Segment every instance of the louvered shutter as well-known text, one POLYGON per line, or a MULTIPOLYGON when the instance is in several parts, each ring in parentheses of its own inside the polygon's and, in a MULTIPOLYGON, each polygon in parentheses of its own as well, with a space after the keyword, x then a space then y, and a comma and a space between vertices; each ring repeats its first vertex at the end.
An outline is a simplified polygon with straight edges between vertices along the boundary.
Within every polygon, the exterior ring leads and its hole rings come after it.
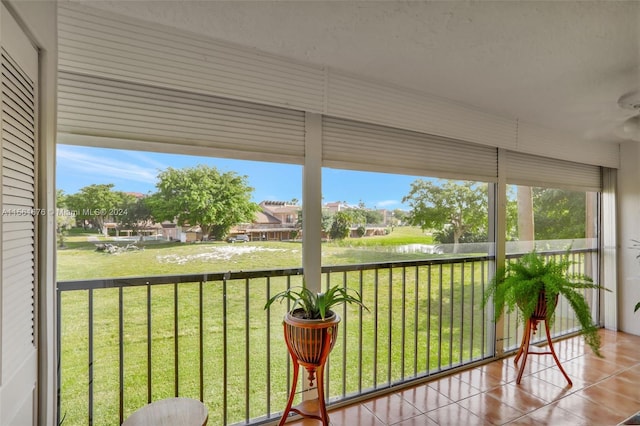
POLYGON ((256 160, 271 160, 289 163, 302 163, 304 154, 304 112, 264 105, 137 84, 72 73, 59 73, 58 130, 62 135, 59 141, 66 143, 83 143, 83 139, 65 139, 65 134, 121 139, 131 141, 130 148, 174 152, 180 152, 180 146, 187 152, 195 147, 210 151, 211 155, 256 160), (144 143, 136 146, 137 141, 144 143))
POLYGON ((506 177, 509 184, 566 189, 580 191, 602 191, 602 174, 600 166, 591 165, 549 158, 527 154, 507 151, 506 156, 506 177))
POLYGON ((58 1, 59 70, 145 85, 181 90, 188 92, 237 99, 295 109, 319 112, 322 108, 325 85, 325 73, 322 67, 308 64, 229 43, 199 36, 155 23, 111 13, 91 7, 91 3, 58 1))
POLYGON ((481 145, 405 130, 325 116, 323 120, 323 166, 349 169, 429 176, 447 178, 487 181, 495 181, 497 177, 497 149, 481 145))
POLYGON ((3 348, 12 348, 3 352, 2 369, 4 379, 17 369, 34 349, 35 239, 35 152, 35 93, 34 82, 25 74, 4 49, 2 49, 2 204, 3 211, 2 220, 2 325, 3 329, 2 340, 3 348))

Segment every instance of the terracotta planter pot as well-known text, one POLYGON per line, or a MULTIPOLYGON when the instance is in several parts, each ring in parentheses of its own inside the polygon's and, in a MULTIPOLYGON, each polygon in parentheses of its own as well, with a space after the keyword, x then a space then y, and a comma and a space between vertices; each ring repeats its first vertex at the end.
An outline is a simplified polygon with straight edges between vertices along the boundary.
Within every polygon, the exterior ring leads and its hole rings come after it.
POLYGON ((309 373, 309 380, 312 387, 315 376, 315 370, 324 364, 330 352, 333 348, 337 340, 338 330, 338 325, 341 319, 338 314, 332 313, 324 320, 311 320, 298 318, 290 313, 287 313, 284 318, 284 337, 289 351, 291 355, 297 363, 305 367, 309 373))

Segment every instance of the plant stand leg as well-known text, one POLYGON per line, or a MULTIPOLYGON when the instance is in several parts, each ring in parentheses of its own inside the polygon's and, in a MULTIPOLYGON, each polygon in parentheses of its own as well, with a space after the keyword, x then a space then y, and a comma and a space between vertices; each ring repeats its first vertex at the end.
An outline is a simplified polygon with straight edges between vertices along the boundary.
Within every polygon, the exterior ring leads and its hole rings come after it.
POLYGON ((296 358, 292 355, 293 365, 293 379, 290 393, 287 405, 283 413, 278 426, 283 426, 287 419, 292 408, 293 401, 295 397, 297 384, 298 382, 298 378, 300 367, 296 358))
POLYGON ((550 334, 549 326, 546 319, 530 318, 527 321, 521 345, 516 355, 514 362, 517 367, 520 356, 524 355, 522 363, 520 366, 517 378, 516 383, 520 385, 521 380, 526 364, 527 359, 529 355, 544 355, 549 354, 553 356, 555 362, 567 381, 569 386, 572 386, 572 382, 566 372, 563 368, 555 352, 550 334), (536 333, 539 321, 544 321, 545 325, 545 331, 549 349, 550 350, 541 352, 537 351, 531 351, 530 348, 531 335, 536 333))
POLYGON ((520 384, 521 380, 526 364, 527 359, 530 352, 529 351, 530 340, 532 332, 535 332, 537 326, 532 323, 533 319, 528 319, 524 330, 522 342, 514 361, 516 367, 520 358, 524 353, 524 358, 519 370, 516 382, 518 384, 520 384))
POLYGON ((318 412, 321 421, 323 426, 329 426, 329 418, 326 406, 324 391, 324 363, 320 366, 319 366, 316 373, 317 381, 318 403, 319 403, 318 412))
POLYGON ((549 352, 553 357, 557 365, 567 381, 569 386, 572 386, 572 382, 568 375, 562 366, 555 352, 551 338, 550 333, 549 326, 546 320, 545 323, 545 328, 547 340, 548 342, 549 352))

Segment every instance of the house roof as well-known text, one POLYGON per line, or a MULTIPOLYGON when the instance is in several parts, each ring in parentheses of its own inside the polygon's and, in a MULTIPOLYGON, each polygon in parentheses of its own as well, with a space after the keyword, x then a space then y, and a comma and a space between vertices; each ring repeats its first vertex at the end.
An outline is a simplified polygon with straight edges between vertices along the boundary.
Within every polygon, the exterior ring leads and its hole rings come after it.
POLYGON ((263 211, 267 211, 273 214, 297 214, 301 210, 301 206, 287 202, 281 201, 264 201, 259 204, 263 209, 263 211))
POLYGON ((265 211, 260 211, 262 212, 257 212, 255 215, 254 224, 279 224, 282 222, 281 221, 267 212, 265 211))

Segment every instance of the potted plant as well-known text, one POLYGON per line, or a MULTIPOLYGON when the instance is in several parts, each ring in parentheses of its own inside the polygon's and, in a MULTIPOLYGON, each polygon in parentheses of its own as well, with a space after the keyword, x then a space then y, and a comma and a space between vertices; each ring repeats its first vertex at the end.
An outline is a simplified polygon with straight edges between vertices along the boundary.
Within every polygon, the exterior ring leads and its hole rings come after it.
POLYGON ((324 399, 323 372, 325 362, 337 339, 337 329, 341 317, 331 309, 344 303, 355 304, 368 310, 362 302, 361 296, 357 291, 337 286, 332 287, 325 292, 316 293, 308 289, 303 283, 303 287, 293 287, 276 294, 267 301, 264 308, 268 309, 274 302, 288 300, 294 303, 291 308, 285 315, 283 321, 285 342, 293 361, 294 371, 293 381, 287 406, 283 413, 280 424, 284 424, 291 410, 305 417, 321 420, 324 424, 328 424, 328 417, 324 399), (318 403, 314 413, 307 410, 302 406, 291 408, 295 393, 299 370, 299 366, 304 366, 308 373, 309 386, 312 387, 317 374, 318 403))
POLYGON ((597 356, 602 357, 600 350, 600 337, 598 333, 598 328, 592 319, 591 310, 581 290, 586 289, 603 289, 601 285, 594 284, 591 278, 583 274, 570 272, 570 267, 576 263, 570 260, 568 252, 559 259, 554 257, 546 259, 535 251, 526 254, 517 261, 509 264, 506 268, 499 268, 489 285, 483 301, 483 307, 492 299, 494 303, 496 320, 501 316, 503 309, 507 307, 507 313, 512 312, 518 308, 520 318, 526 322, 535 315, 546 320, 547 324, 552 323, 555 317, 555 308, 559 295, 564 296, 575 313, 577 319, 581 326, 585 341, 597 356))
POLYGON ((264 308, 268 309, 274 302, 288 300, 294 303, 284 318, 285 334, 285 340, 300 361, 311 363, 318 360, 320 356, 318 349, 322 347, 321 340, 323 335, 322 330, 327 328, 332 329, 332 340, 329 350, 334 346, 337 333, 337 328, 340 318, 331 308, 344 303, 355 304, 368 310, 362 302, 361 296, 356 290, 336 286, 332 287, 325 292, 315 293, 304 285, 300 287, 293 287, 276 294, 267 301, 264 308), (305 334, 305 343, 290 340, 301 334, 305 334), (300 333, 297 329, 313 330, 305 333, 300 333))

